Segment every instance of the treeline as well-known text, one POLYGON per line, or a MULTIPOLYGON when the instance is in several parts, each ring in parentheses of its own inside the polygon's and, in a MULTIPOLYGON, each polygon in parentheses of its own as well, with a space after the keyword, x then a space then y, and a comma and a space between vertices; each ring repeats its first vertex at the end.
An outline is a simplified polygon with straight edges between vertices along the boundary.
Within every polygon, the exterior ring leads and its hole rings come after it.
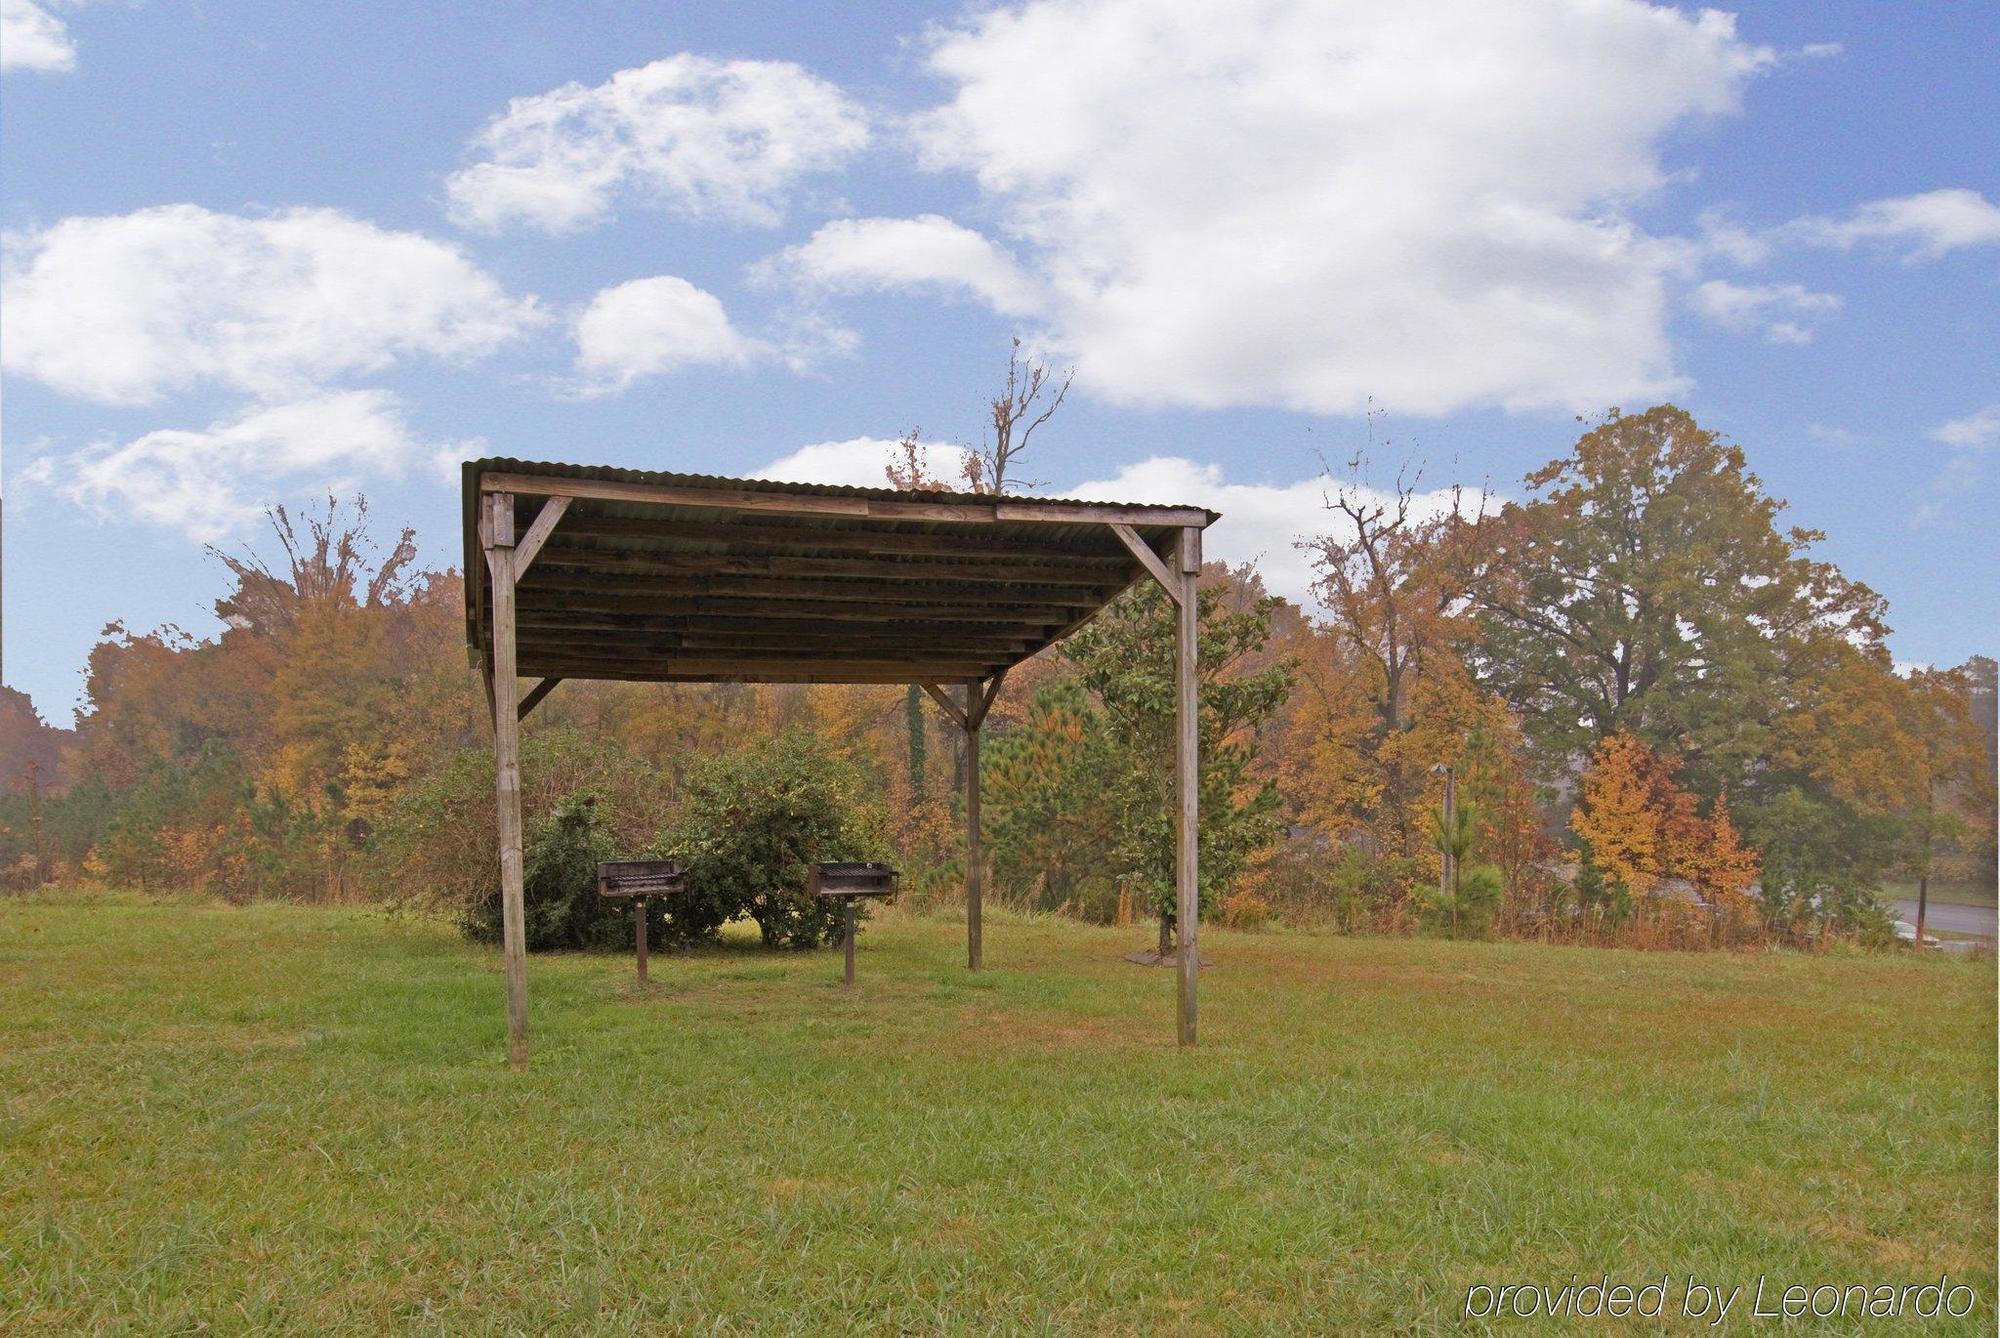
MULTIPOLYGON (((1788 527, 1738 449, 1664 406, 1605 419, 1501 506, 1471 497, 1431 514, 1410 489, 1335 488, 1325 537, 1312 543, 1323 611, 1312 615, 1265 592, 1253 570, 1210 566, 1202 575, 1203 897, 1222 920, 1702 946, 1883 932, 1875 895, 1885 879, 1993 878, 1994 661, 1897 674, 1887 652, 1884 601, 1812 554, 1820 535, 1788 527)), ((417 569, 409 532, 382 553, 370 542, 364 505, 275 515, 276 563, 225 553, 220 636, 110 629, 89 657, 86 702, 73 733, 43 727, 17 693, 0 697, 0 872, 11 887, 62 877, 251 897, 390 900, 447 908, 479 923, 496 880, 490 733, 462 644, 461 576, 417 569)), ((914 689, 564 683, 525 729, 524 786, 533 847, 643 853, 701 838, 688 795, 727 793, 781 817, 782 798, 750 792, 815 779, 815 822, 899 863, 915 900, 952 901, 962 885, 961 740, 914 689)), ((1062 646, 1015 670, 989 717, 983 784, 993 890, 1016 904, 1112 921, 1158 916, 1171 906, 1171 620, 1162 596, 1141 584, 1062 646)))

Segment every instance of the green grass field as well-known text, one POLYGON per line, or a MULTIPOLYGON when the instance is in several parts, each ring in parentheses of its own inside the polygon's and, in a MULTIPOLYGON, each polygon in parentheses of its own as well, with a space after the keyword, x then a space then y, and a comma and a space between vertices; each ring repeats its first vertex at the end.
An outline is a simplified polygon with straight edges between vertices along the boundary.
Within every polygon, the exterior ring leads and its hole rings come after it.
MULTIPOLYGON (((1928 890, 1927 899, 1933 904, 1946 904, 1981 907, 1993 907, 2000 903, 1992 884, 1984 882, 1956 882, 1939 880, 1932 883, 1928 890)), ((1883 896, 1915 900, 1918 895, 1918 887, 1915 881, 1886 883, 1883 888, 1883 896)))
POLYGON ((431 922, 355 910, 212 906, 76 893, 0 903, 0 1330, 701 1330, 1424 1331, 1458 1328, 1468 1285, 1584 1278, 1736 1284, 1965 1280, 1980 1298, 1957 1331, 1994 1330, 1996 989, 1993 960, 1687 954, 1215 932, 1198 1050, 1172 1046, 1172 974, 1120 962, 1147 934, 997 916, 988 929, 989 972, 967 976, 958 924, 891 913, 864 934, 858 989, 842 991, 838 953, 772 956, 744 944, 656 962, 651 993, 635 992, 628 958, 573 955, 530 963, 535 1062, 522 1074, 504 1068, 499 960, 431 922))

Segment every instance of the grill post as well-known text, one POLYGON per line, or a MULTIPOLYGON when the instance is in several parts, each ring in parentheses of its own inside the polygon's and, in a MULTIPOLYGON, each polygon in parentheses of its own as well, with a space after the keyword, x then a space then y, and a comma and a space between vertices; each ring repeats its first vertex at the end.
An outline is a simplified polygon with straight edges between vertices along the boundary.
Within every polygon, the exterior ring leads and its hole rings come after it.
POLYGON ((634 899, 636 946, 636 967, 637 983, 643 990, 648 984, 648 948, 647 899, 642 896, 634 899))
POLYGON ((873 862, 831 861, 811 863, 808 867, 807 894, 812 897, 835 897, 842 903, 843 987, 851 989, 856 981, 856 920, 855 901, 863 897, 893 898, 896 890, 896 871, 887 865, 873 862))
POLYGON ((852 897, 844 900, 844 987, 852 988, 855 981, 855 911, 852 897))

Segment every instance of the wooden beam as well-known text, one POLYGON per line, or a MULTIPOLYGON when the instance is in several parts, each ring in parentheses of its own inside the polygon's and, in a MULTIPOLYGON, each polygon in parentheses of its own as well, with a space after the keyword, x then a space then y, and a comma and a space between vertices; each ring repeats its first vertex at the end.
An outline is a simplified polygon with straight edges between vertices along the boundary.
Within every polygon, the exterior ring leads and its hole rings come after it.
POLYGON ((1135 526, 1202 527, 1210 522, 1210 513, 1198 507, 1150 506, 1058 502, 1014 497, 995 505, 995 519, 1004 522, 1037 522, 1079 524, 1120 522, 1135 526))
POLYGON ((597 648, 736 648, 773 650, 889 648, 912 653, 971 646, 994 650, 1023 649, 1031 638, 1027 630, 993 623, 947 636, 924 629, 878 632, 872 624, 828 623, 810 631, 775 629, 740 630, 666 624, 647 626, 622 625, 588 626, 587 621, 538 616, 535 621, 520 620, 518 634, 519 643, 571 644, 581 635, 597 648))
POLYGON ((514 1069, 524 1066, 528 1059, 521 798, 516 645, 513 497, 502 493, 490 495, 486 555, 491 589, 495 744, 503 926, 503 947, 509 1063, 514 1069))
MULTIPOLYGON (((692 685, 729 683, 824 684, 905 687, 922 676, 939 672, 911 666, 811 669, 788 668, 783 661, 774 661, 767 666, 735 672, 660 672, 647 668, 613 664, 599 665, 536 664, 524 661, 524 667, 532 674, 555 673, 572 680, 622 681, 692 685)), ((988 666, 974 672, 986 672, 988 666)))
POLYGON ((971 713, 971 727, 975 729, 979 728, 997 697, 1005 680, 1007 670, 1003 669, 993 674, 975 698, 976 704, 971 713))
POLYGON ((1030 584, 1084 586, 1116 584, 1129 578, 1129 566, 1123 559, 1098 559, 1059 565, 977 559, 953 562, 941 556, 829 557, 757 554, 689 553, 595 549, 565 543, 548 549, 544 560, 550 566, 590 573, 658 573, 700 575, 812 577, 846 577, 891 581, 940 581, 974 584, 1030 584))
POLYGON ((553 497, 545 500, 535 518, 515 548, 514 565, 515 581, 519 582, 529 569, 569 507, 571 499, 564 497, 553 497))
POLYGON ((990 672, 993 660, 895 657, 803 657, 789 654, 753 655, 678 654, 648 655, 614 653, 597 655, 552 649, 535 651, 523 664, 534 673, 567 678, 618 677, 699 679, 704 676, 720 680, 753 675, 775 676, 770 681, 787 681, 788 676, 813 677, 826 681, 869 681, 904 682, 990 672), (853 674, 853 678, 836 678, 841 674, 853 674))
POLYGON ((1059 548, 1051 538, 1010 538, 997 534, 932 533, 901 528, 824 529, 816 526, 763 523, 747 519, 727 521, 687 521, 650 516, 603 515, 573 509, 562 527, 566 536, 649 539, 662 542, 725 544, 738 551, 797 549, 891 555, 942 555, 965 559, 982 558, 1056 564, 1123 561, 1122 550, 1100 545, 1078 536, 1065 536, 1059 548))
POLYGON ((812 638, 895 641, 906 646, 936 642, 1010 642, 1024 638, 1039 638, 1054 628, 1054 624, 1005 624, 1001 622, 931 622, 927 620, 897 620, 893 622, 825 622, 816 618, 725 618, 685 614, 619 614, 555 608, 515 608, 514 617, 525 637, 531 629, 546 632, 649 632, 656 635, 681 634, 688 636, 766 636, 770 638, 812 638))
POLYGON ((1175 770, 1177 785, 1176 838, 1176 925, 1178 941, 1178 1042, 1182 1047, 1196 1044, 1199 967, 1199 610, 1196 587, 1200 564, 1200 530, 1190 527, 1182 532, 1176 550, 1180 596, 1177 610, 1175 648, 1176 728, 1175 770))
POLYGON ((968 495, 965 501, 896 500, 739 488, 643 483, 488 471, 480 476, 481 491, 777 514, 825 515, 978 524, 1000 521, 1068 524, 1119 521, 1134 525, 1203 526, 1209 521, 1208 512, 1199 508, 1072 504, 1016 498, 996 503, 968 495))
POLYGON ((533 653, 536 658, 599 660, 622 658, 760 661, 781 662, 801 659, 822 662, 860 662, 942 666, 949 665, 972 666, 1003 662, 1013 648, 993 646, 964 648, 903 643, 861 644, 827 644, 811 647, 788 644, 766 645, 677 646, 668 641, 627 640, 605 641, 591 637, 562 635, 543 631, 530 638, 517 638, 517 654, 533 653))
POLYGON ((833 622, 875 623, 889 621, 905 622, 933 617, 958 622, 1061 625, 1080 618, 1078 608, 1031 604, 1002 604, 961 606, 945 603, 830 601, 821 603, 795 598, 789 600, 725 595, 649 596, 578 592, 571 594, 523 591, 521 607, 539 614, 571 610, 611 613, 649 613, 680 616, 720 615, 737 618, 761 616, 816 619, 833 622))
POLYGON ((560 677, 545 677, 521 699, 518 706, 517 719, 525 719, 532 710, 559 684, 564 680, 560 677))
POLYGON ((960 707, 938 684, 931 682, 921 682, 920 687, 942 710, 950 721, 962 730, 969 729, 967 717, 960 707))
POLYGON ((911 606, 949 609, 1002 605, 1030 605, 1074 609, 1095 608, 1105 600, 1104 591, 1122 589, 1125 579, 1092 586, 1050 586, 1009 583, 989 586, 957 581, 945 577, 867 580, 686 573, 675 575, 626 574, 557 569, 547 559, 522 589, 524 594, 563 591, 610 595, 681 595, 816 601, 896 602, 911 606))
POLYGON ((1181 596, 1181 583, 1151 546, 1129 525, 1115 521, 1110 527, 1132 555, 1140 561, 1175 603, 1179 603, 1181 596))

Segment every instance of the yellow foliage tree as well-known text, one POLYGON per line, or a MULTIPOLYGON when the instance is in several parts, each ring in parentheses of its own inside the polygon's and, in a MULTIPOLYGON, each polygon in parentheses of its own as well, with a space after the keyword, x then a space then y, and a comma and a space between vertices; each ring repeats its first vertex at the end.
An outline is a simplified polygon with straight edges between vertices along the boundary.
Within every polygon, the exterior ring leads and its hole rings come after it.
POLYGON ((1656 807, 1656 760, 1651 752, 1630 735, 1613 734, 1598 745, 1583 781, 1579 803, 1571 821, 1572 830, 1588 844, 1592 860, 1609 881, 1621 883, 1632 893, 1651 893, 1662 875, 1663 846, 1662 815, 1656 807))
POLYGON ((1682 872, 1711 900, 1719 902, 1746 896, 1750 887, 1757 882, 1761 871, 1761 860, 1756 851, 1743 844, 1730 816, 1726 789, 1718 795, 1708 820, 1701 825, 1703 839, 1696 843, 1682 872))

